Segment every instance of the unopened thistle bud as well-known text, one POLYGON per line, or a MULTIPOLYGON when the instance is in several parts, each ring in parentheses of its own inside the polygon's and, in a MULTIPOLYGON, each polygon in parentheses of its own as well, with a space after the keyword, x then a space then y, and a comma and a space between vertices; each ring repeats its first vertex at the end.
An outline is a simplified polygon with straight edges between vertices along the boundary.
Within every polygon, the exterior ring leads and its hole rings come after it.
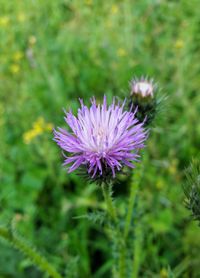
POLYGON ((134 112, 136 108, 138 109, 136 115, 137 119, 141 122, 143 122, 146 126, 150 124, 153 120, 155 117, 156 112, 157 108, 157 102, 155 93, 156 89, 156 85, 154 83, 152 79, 148 79, 143 77, 140 79, 133 79, 130 83, 131 90, 130 97, 130 108, 131 106, 134 112))
POLYGON ((186 207, 190 210, 193 218, 199 222, 199 226, 200 224, 200 168, 199 164, 198 167, 194 161, 193 163, 187 171, 186 174, 187 181, 183 186, 184 191, 186 198, 185 203, 186 207))

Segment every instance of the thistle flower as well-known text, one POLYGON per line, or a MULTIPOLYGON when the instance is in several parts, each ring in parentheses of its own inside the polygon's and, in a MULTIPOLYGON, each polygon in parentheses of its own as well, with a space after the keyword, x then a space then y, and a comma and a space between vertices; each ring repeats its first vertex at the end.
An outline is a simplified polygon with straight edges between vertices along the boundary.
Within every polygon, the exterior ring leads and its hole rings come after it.
POLYGON ((152 79, 148 79, 143 77, 140 79, 133 79, 130 83, 131 90, 130 97, 130 107, 131 105, 133 110, 135 110, 137 106, 138 108, 138 112, 137 110, 136 116, 140 122, 146 121, 145 122, 146 126, 150 124, 154 118, 156 113, 157 106, 157 102, 155 94, 156 87, 152 79))
POLYGON ((143 123, 139 123, 135 116, 135 112, 128 111, 124 111, 125 102, 121 105, 113 100, 112 104, 107 107, 106 97, 105 97, 102 105, 96 103, 95 97, 91 101, 91 106, 89 109, 80 99, 81 106, 78 110, 78 115, 74 116, 71 111, 66 113, 65 121, 70 128, 71 132, 61 128, 54 130, 54 139, 63 151, 67 153, 65 157, 64 165, 69 165, 68 170, 69 173, 82 166, 86 167, 88 173, 91 178, 99 179, 103 181, 109 177, 115 178, 116 172, 121 170, 123 166, 134 168, 133 161, 138 161, 138 150, 144 147, 144 141, 146 140, 147 134, 143 127, 143 123))

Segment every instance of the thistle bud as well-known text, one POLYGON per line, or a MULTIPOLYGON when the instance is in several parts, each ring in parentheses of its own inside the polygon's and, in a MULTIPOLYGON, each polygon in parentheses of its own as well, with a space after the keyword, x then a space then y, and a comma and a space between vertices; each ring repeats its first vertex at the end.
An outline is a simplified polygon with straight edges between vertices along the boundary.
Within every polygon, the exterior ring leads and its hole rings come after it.
POLYGON ((154 83, 152 79, 150 79, 142 77, 141 79, 133 79, 130 83, 131 90, 130 97, 130 106, 134 112, 136 108, 138 109, 136 115, 137 119, 141 122, 144 122, 144 125, 147 126, 152 122, 155 117, 157 108, 157 102, 155 93, 156 89, 156 85, 154 83))

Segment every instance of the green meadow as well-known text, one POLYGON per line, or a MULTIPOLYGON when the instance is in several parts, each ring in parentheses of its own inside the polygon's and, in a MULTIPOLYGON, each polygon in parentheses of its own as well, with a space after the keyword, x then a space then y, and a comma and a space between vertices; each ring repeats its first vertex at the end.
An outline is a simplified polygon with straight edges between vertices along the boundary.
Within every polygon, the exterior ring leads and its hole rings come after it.
MULTIPOLYGON (((0 230, 0 278, 33 278, 48 277, 47 273, 36 267, 34 262, 21 249, 15 237, 38 250, 63 277, 76 278, 138 278, 196 278, 200 277, 200 229, 185 206, 185 198, 182 187, 185 182, 185 170, 193 160, 198 161, 200 154, 200 0, 194 0, 108 0, 58 0, 12 1, 0 0, 0 228, 9 230, 6 235, 0 230), (130 88, 129 83, 132 78, 143 76, 153 78, 159 89, 159 96, 166 96, 150 130, 145 149, 141 153, 141 160, 131 172, 130 177, 120 175, 120 181, 113 185, 113 194, 120 221, 120 227, 123 228, 130 189, 139 175, 141 176, 137 197, 137 215, 132 227, 136 232, 134 236, 129 235, 129 251, 133 253, 134 274, 125 263, 125 277, 118 276, 112 270, 114 259, 107 227, 99 219, 106 211, 106 206, 99 186, 86 180, 75 172, 68 174, 66 168, 62 166, 63 158, 61 151, 53 140, 53 127, 65 127, 63 108, 77 113, 80 97, 89 105, 91 97, 95 96, 100 103, 105 94, 110 104, 114 95, 121 99, 130 97, 130 88)), ((128 252, 125 259, 130 259, 128 252)))

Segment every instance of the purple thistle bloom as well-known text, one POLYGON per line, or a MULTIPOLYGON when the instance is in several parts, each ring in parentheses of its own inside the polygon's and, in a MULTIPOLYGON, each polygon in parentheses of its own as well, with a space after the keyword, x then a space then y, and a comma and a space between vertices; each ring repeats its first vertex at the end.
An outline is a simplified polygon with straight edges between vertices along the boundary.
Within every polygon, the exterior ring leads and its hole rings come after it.
POLYGON ((93 178, 98 176, 101 178, 108 172, 112 173, 114 179, 117 170, 118 171, 125 165, 129 167, 134 168, 132 161, 137 161, 138 157, 138 150, 144 147, 144 141, 146 140, 147 134, 143 127, 143 123, 139 123, 135 117, 135 113, 128 111, 123 111, 125 102, 122 105, 116 104, 114 99, 111 105, 107 107, 106 97, 104 95, 104 100, 102 105, 96 104, 95 97, 91 101, 91 106, 89 109, 80 99, 81 108, 79 108, 77 117, 72 114, 72 112, 65 112, 66 116, 65 121, 73 132, 69 132, 62 128, 58 128, 58 131, 54 130, 54 139, 61 148, 70 155, 65 157, 64 165, 71 165, 68 169, 69 173, 75 170, 82 165, 86 166, 89 175, 93 178))

